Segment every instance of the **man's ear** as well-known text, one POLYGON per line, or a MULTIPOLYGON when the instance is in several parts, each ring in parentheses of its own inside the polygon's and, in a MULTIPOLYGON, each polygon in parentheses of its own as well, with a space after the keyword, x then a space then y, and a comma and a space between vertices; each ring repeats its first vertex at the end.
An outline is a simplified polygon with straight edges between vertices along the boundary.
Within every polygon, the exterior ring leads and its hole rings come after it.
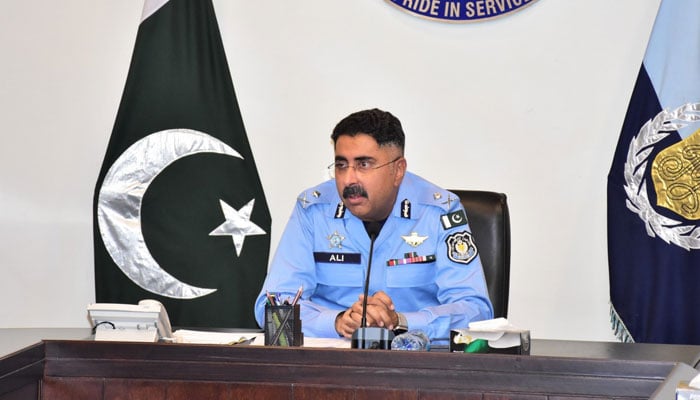
POLYGON ((394 184, 397 188, 400 185, 405 174, 407 167, 407 162, 405 158, 401 157, 400 159, 396 161, 395 176, 394 184))

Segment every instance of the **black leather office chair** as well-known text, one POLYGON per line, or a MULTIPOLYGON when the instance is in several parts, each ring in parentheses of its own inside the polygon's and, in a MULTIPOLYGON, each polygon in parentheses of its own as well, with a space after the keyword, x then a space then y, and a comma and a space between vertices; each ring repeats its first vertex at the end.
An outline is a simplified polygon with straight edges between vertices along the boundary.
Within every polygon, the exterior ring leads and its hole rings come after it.
POLYGON ((494 308, 494 317, 507 317, 509 290, 510 262, 510 220, 506 194, 487 191, 463 190, 449 190, 459 197, 462 204, 466 210, 470 227, 483 267, 490 297, 494 308))

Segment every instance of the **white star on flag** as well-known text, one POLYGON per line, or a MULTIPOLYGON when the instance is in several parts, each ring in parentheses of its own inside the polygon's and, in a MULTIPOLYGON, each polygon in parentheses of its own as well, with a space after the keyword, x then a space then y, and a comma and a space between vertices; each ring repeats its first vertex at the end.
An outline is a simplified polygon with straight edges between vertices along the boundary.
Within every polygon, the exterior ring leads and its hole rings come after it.
POLYGON ((267 233, 257 225, 250 221, 252 210, 254 205, 255 199, 253 199, 239 210, 233 208, 222 200, 220 200, 220 204, 225 217, 226 221, 219 226, 208 235, 213 236, 224 236, 228 235, 232 236, 237 255, 240 256, 242 249, 245 237, 251 235, 262 235, 267 233))

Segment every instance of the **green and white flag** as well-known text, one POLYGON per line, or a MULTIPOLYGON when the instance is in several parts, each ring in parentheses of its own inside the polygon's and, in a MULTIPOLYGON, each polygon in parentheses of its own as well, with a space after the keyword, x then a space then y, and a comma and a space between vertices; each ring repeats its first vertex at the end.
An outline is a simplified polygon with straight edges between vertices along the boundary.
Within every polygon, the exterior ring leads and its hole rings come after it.
POLYGON ((211 0, 146 0, 122 100, 95 189, 94 207, 95 280, 97 302, 136 304, 140 299, 153 298, 164 303, 174 327, 256 327, 252 306, 265 277, 269 252, 271 219, 237 102, 215 14, 211 0))

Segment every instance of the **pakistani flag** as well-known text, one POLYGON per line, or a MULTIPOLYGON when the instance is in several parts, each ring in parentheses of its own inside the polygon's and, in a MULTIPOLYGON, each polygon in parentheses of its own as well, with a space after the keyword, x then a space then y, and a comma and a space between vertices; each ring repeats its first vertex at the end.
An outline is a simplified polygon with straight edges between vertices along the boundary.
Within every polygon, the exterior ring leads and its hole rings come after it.
POLYGON ((183 327, 256 327, 252 306, 265 276, 269 251, 271 219, 237 102, 211 0, 147 0, 137 36, 131 64, 122 99, 95 190, 94 207, 95 273, 97 302, 134 303, 147 298, 159 300, 165 305, 173 325, 183 327))
POLYGON ((663 0, 660 6, 624 122, 608 179, 608 247, 612 322, 620 338, 627 341, 687 344, 700 344, 700 173, 700 25, 700 2, 696 0, 663 0))

